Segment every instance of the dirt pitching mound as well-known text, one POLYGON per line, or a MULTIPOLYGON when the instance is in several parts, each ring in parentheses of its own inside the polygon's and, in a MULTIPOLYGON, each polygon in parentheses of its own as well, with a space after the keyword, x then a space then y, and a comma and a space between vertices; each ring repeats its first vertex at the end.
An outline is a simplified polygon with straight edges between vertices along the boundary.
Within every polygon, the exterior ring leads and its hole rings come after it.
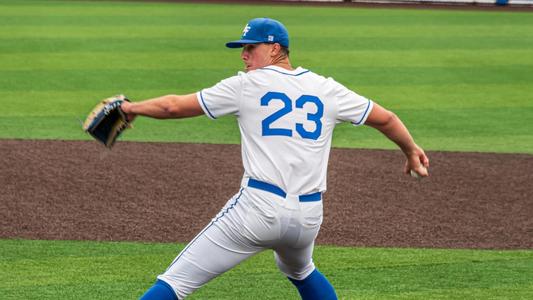
MULTIPOLYGON (((206 225, 228 199, 239 190, 242 171, 239 145, 222 145, 119 142, 111 152, 93 142, 71 141, 34 141, 0 140, 0 161, 2 168, 0 175, 0 238, 60 239, 132 241, 187 242, 206 225)), ((402 174, 403 157, 400 151, 332 149, 329 166, 328 191, 324 197, 325 217, 317 243, 354 246, 466 248, 504 249, 533 248, 533 155, 429 152, 431 177, 421 182, 402 174)))

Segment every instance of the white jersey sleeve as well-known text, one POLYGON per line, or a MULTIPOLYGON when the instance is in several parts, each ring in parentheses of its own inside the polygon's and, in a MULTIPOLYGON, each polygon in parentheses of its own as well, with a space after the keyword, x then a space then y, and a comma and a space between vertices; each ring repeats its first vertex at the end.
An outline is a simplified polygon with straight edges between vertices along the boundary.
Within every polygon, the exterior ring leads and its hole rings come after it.
POLYGON ((357 94, 331 78, 328 78, 328 83, 332 86, 330 92, 337 100, 338 110, 337 121, 341 122, 345 121, 357 126, 364 124, 373 107, 373 102, 370 100, 362 96, 357 94))
POLYGON ((240 72, 238 75, 222 80, 214 86, 197 92, 197 97, 200 104, 206 115, 212 119, 215 119, 220 116, 231 114, 238 115, 242 89, 242 80, 240 72))

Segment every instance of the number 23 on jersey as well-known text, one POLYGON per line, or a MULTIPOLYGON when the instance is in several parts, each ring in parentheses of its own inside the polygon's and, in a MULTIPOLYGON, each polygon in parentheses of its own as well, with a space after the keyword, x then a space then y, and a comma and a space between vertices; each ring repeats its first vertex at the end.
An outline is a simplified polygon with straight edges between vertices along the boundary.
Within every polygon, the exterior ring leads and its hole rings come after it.
MULTIPOLYGON (((280 101, 284 104, 282 108, 262 120, 262 136, 293 136, 293 128, 286 128, 272 127, 272 123, 293 111, 293 102, 285 93, 277 92, 267 92, 261 99, 261 106, 268 106, 273 101, 280 101)), ((300 123, 295 123, 294 129, 302 138, 316 140, 320 137, 322 130, 322 123, 321 118, 323 117, 324 109, 323 104, 318 97, 310 95, 303 95, 295 100, 295 109, 307 109, 311 106, 314 106, 315 113, 307 113, 307 121, 314 123, 314 130, 309 131, 304 128, 304 124, 300 123)))

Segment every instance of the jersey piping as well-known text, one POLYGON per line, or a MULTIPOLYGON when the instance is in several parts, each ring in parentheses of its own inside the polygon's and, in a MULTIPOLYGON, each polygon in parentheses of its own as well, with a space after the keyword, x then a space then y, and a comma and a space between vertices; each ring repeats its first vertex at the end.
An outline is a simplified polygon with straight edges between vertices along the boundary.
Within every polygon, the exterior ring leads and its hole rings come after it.
POLYGON ((293 74, 284 72, 274 69, 266 67, 260 69, 263 70, 268 70, 276 72, 282 74, 292 76, 299 76, 308 72, 309 72, 309 70, 305 70, 297 74, 293 74))
POLYGON ((200 91, 198 92, 202 109, 213 119, 217 119, 216 118, 209 110, 206 104, 205 103, 202 93, 202 91, 200 91))
POLYGON ((366 109, 364 113, 363 114, 362 119, 357 122, 352 122, 352 124, 357 125, 361 125, 367 119, 369 110, 373 106, 373 102, 369 100, 368 99, 368 104, 366 109))

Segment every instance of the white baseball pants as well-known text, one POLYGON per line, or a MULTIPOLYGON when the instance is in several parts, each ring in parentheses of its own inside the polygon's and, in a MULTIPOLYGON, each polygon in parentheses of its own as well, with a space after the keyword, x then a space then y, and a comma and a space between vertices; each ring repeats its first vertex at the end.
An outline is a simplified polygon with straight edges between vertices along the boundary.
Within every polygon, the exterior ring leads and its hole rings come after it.
POLYGON ((216 216, 183 250, 175 259, 165 272, 157 277, 170 285, 176 293, 179 299, 183 299, 215 277, 227 271, 246 259, 266 249, 273 249, 276 263, 281 271, 287 276, 293 279, 302 280, 308 276, 315 268, 312 258, 314 243, 322 222, 322 201, 300 202, 298 196, 288 195, 284 198, 265 190, 244 186, 236 195, 231 198, 216 216))

